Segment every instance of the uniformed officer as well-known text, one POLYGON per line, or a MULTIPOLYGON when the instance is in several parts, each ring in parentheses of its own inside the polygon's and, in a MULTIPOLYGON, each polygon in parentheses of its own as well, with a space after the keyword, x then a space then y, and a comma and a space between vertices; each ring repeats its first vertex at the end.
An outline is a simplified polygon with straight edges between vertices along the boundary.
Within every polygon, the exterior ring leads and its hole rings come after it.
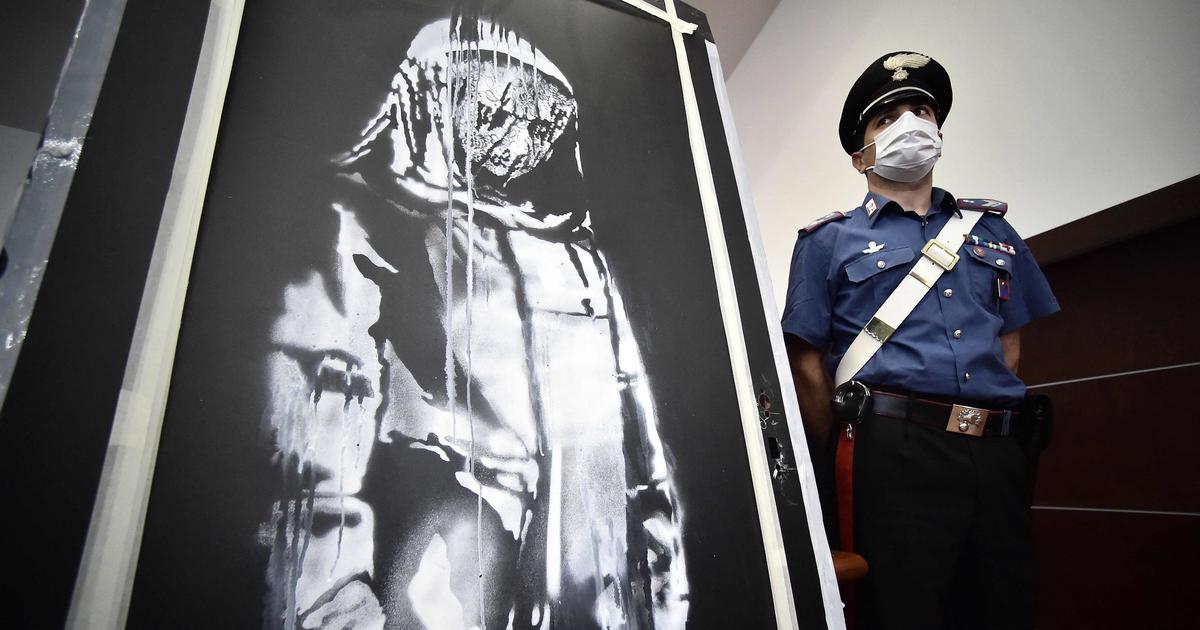
POLYGON ((942 151, 942 126, 952 105, 949 75, 937 61, 920 53, 901 51, 883 55, 865 70, 848 93, 839 127, 840 140, 856 171, 865 175, 868 192, 857 209, 829 214, 800 231, 793 255, 783 325, 805 426, 814 444, 838 443, 838 480, 852 485, 839 489, 838 510, 846 520, 841 530, 842 547, 862 554, 870 565, 856 606, 859 628, 1032 628, 1034 575, 1030 512, 1032 481, 1030 459, 1012 433, 1030 414, 1020 413, 1026 387, 1016 375, 1020 349, 1019 328, 1059 308, 1028 247, 1004 219, 1006 204, 983 199, 960 199, 932 185, 933 168, 942 151), (830 403, 836 386, 839 402, 855 401, 842 423, 830 403))

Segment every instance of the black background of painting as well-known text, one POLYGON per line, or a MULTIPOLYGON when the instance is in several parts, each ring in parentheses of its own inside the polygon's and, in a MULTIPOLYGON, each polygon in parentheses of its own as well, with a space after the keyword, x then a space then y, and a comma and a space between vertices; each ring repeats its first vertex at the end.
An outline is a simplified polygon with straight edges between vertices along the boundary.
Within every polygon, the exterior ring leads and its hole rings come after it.
MULTIPOLYGON (((416 29, 448 13, 443 2, 252 2, 247 5, 194 263, 129 620, 129 628, 261 626, 268 549, 257 541, 258 525, 268 519, 278 478, 270 464, 270 440, 263 428, 265 358, 270 324, 280 313, 282 286, 331 263, 335 216, 328 208, 326 159, 345 149, 375 112, 416 29)), ((762 546, 684 118, 675 57, 667 27, 617 3, 520 1, 488 3, 483 16, 528 36, 572 81, 578 99, 586 199, 599 245, 605 253, 630 314, 656 400, 662 437, 671 454, 683 513, 693 627, 773 628, 774 617, 762 546)))
MULTIPOLYGON (((764 439, 776 438, 789 463, 796 467, 797 458, 791 448, 790 423, 800 426, 799 418, 788 418, 784 412, 780 378, 775 366, 775 357, 767 326, 778 326, 776 322, 767 320, 762 293, 756 280, 755 262, 722 118, 719 109, 705 42, 697 38, 684 38, 697 97, 710 165, 722 220, 722 226, 735 284, 743 335, 746 343, 748 361, 756 393, 767 400, 771 423, 763 431, 764 439)), ((799 472, 790 472, 773 480, 777 512, 782 530, 797 617, 801 628, 825 628, 826 622, 810 529, 803 503, 799 472)))

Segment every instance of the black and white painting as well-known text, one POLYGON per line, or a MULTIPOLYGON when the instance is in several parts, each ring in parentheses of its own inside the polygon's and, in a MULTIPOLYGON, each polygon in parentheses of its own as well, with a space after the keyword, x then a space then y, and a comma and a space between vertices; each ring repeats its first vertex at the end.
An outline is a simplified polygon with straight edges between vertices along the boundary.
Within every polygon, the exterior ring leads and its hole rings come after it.
POLYGON ((637 619, 646 627, 679 628, 688 615, 686 565, 680 538, 682 518, 658 429, 651 392, 620 292, 596 243, 586 205, 544 198, 521 181, 544 172, 570 186, 582 180, 574 90, 557 65, 518 33, 480 19, 458 16, 433 22, 418 31, 377 114, 335 163, 330 208, 339 221, 332 270, 286 286, 268 360, 269 416, 277 456, 300 492, 277 503, 272 517, 271 612, 285 627, 380 626, 400 620, 432 627, 550 626, 557 613, 612 628, 637 619), (414 472, 437 479, 437 484, 408 487, 414 472))
POLYGON ((619 3, 518 0, 507 2, 259 2, 246 11, 204 210, 129 618, 129 627, 400 628, 597 628, 774 627, 773 602, 683 112, 680 84, 667 26, 619 3))

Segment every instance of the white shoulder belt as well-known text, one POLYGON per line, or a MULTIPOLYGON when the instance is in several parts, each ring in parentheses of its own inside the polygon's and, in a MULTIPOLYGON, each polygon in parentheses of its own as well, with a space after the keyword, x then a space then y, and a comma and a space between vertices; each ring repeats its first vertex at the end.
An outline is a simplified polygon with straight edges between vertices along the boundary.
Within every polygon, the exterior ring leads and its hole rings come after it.
POLYGON ((969 233, 985 212, 961 210, 959 214, 952 217, 935 238, 928 241, 921 251, 922 255, 898 286, 884 302, 851 344, 836 369, 835 386, 851 380, 866 364, 900 326, 926 294, 935 284, 941 274, 953 268, 959 259, 957 252, 964 242, 963 236, 969 233))

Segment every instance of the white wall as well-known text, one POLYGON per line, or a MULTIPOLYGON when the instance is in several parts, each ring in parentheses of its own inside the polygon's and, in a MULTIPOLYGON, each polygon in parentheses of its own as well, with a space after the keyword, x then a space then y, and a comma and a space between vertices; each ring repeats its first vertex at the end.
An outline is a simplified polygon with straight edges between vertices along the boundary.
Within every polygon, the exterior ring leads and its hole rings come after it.
POLYGON ((827 2, 783 0, 730 78, 728 88, 761 225, 777 299, 782 303, 795 231, 820 215, 857 206, 865 192, 865 183, 839 145, 836 127, 846 92, 867 64, 888 51, 910 49, 930 54, 948 69, 954 86, 954 105, 945 126, 945 150, 933 181, 958 196, 999 198, 1010 203, 1009 220, 1025 238, 1200 173, 1200 0, 1016 0, 970 1, 934 0, 827 2))
POLYGON ((780 2, 780 0, 686 0, 686 3, 704 12, 715 40, 720 49, 724 75, 727 80, 780 2))

